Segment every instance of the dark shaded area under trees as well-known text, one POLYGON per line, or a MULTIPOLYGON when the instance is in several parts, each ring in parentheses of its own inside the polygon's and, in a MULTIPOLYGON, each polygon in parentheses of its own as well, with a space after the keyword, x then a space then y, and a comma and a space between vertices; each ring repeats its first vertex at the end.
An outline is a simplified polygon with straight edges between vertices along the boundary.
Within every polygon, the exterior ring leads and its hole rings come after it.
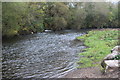
POLYGON ((99 28, 118 28, 118 3, 102 2, 76 2, 35 2, 3 2, 2 5, 2 36, 6 36, 10 37, 16 35, 21 35, 39 32, 43 32, 45 29, 49 29, 55 31, 69 29, 80 29, 99 28))

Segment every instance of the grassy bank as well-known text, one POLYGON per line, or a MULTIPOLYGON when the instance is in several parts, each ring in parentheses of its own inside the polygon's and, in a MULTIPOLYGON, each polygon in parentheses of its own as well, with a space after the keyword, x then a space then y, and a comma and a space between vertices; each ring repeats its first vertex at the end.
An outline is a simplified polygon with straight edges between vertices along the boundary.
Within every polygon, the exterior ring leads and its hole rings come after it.
POLYGON ((92 30, 88 32, 88 34, 78 37, 76 38, 79 39, 83 40, 85 45, 89 47, 87 48, 86 48, 84 52, 79 54, 81 56, 82 54, 82 56, 78 62, 79 66, 78 68, 84 68, 89 67, 100 66, 100 63, 103 58, 108 54, 109 54, 111 49, 115 46, 118 45, 118 30, 116 29, 117 30, 113 29, 104 29, 100 30, 92 30))

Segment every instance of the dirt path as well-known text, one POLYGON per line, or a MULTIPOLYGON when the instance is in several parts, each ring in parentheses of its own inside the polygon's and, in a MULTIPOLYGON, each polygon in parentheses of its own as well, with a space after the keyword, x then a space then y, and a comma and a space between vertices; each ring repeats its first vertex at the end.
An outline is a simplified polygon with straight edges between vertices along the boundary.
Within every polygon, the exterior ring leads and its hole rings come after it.
POLYGON ((93 68, 89 68, 77 69, 69 72, 65 75, 61 77, 64 78, 118 78, 119 77, 118 74, 118 70, 108 73, 105 75, 102 74, 99 68, 95 67, 91 67, 93 68))

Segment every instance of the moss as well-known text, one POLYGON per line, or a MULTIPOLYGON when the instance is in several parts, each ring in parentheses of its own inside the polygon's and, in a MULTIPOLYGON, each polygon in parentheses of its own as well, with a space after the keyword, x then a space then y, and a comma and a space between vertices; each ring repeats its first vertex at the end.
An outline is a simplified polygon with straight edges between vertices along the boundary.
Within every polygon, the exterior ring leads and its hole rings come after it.
POLYGON ((77 63, 79 64, 78 68, 83 68, 97 66, 97 65, 100 66, 99 64, 106 55, 110 53, 111 49, 118 44, 118 30, 110 29, 105 29, 103 30, 93 30, 88 32, 88 34, 81 36, 77 37, 77 39, 81 39, 84 40, 85 45, 89 47, 90 48, 86 48, 85 51, 85 52, 78 54, 81 56, 85 56, 81 58, 80 59, 77 63))

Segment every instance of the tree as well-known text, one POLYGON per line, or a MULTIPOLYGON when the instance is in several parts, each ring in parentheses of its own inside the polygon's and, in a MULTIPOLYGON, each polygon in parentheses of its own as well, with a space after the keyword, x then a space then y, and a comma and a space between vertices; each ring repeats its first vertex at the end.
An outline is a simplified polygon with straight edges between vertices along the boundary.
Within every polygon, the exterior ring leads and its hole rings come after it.
POLYGON ((2 6, 3 10, 2 8, 2 19, 3 31, 2 29, 3 34, 1 35, 5 36, 9 36, 21 34, 27 34, 41 31, 40 32, 44 31, 44 29, 50 29, 54 31, 68 29, 80 29, 85 28, 83 29, 92 28, 98 28, 115 27, 119 27, 118 24, 118 5, 117 3, 103 2, 81 2, 42 2, 28 2, 30 3, 22 2, 23 3, 17 2, 4 2, 2 6))
POLYGON ((27 11, 26 14, 28 15, 23 17, 23 22, 24 22, 26 23, 22 26, 20 31, 21 31, 22 34, 23 32, 24 31, 31 32, 35 32, 44 31, 44 27, 43 23, 44 19, 43 20, 44 16, 44 10, 43 12, 45 5, 45 3, 43 3, 33 2, 35 3, 32 2, 28 3, 27 11))
POLYGON ((57 2, 55 3, 47 3, 47 7, 45 21, 45 25, 47 29, 50 29, 56 31, 57 30, 61 30, 65 29, 67 25, 67 21, 69 13, 68 14, 69 10, 68 6, 63 3, 57 2))
POLYGON ((28 34, 32 32, 34 32, 43 31, 44 29, 43 23, 44 19, 43 20, 44 14, 43 8, 44 10, 45 3, 32 3, 34 2, 28 3, 13 2, 11 3, 6 2, 2 4, 3 8, 3 13, 2 18, 3 28, 2 33, 3 31, 3 36, 11 36, 21 34, 28 34))
POLYGON ((3 12, 2 10, 2 27, 3 25, 2 29, 3 27, 2 32, 3 32, 2 35, 5 36, 9 36, 17 34, 20 28, 20 25, 21 27, 24 23, 22 21, 22 17, 27 15, 24 13, 26 13, 26 9, 27 7, 26 3, 16 3, 12 2, 14 3, 8 2, 10 3, 4 2, 6 3, 2 3, 3 10, 2 8, 3 12))

